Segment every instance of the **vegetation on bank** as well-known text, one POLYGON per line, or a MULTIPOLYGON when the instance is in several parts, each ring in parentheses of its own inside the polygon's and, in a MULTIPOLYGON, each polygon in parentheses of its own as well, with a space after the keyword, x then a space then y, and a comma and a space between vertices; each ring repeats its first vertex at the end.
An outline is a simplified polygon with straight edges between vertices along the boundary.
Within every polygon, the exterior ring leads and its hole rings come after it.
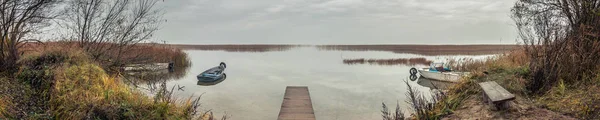
POLYGON ((131 86, 125 84, 125 78, 121 74, 121 67, 127 64, 138 64, 162 62, 174 62, 176 71, 190 66, 187 54, 180 50, 166 46, 139 43, 150 40, 162 21, 162 11, 156 7, 160 0, 31 0, 6 0, 0 3, 0 12, 3 16, 0 22, 0 65, 0 118, 19 119, 195 119, 213 119, 210 112, 198 113, 200 96, 192 96, 187 99, 177 99, 172 96, 173 88, 169 89, 164 84, 153 97, 149 97, 131 86), (40 36, 50 39, 60 40, 56 42, 43 42, 35 38, 40 36))
MULTIPOLYGON (((535 104, 535 107, 544 108, 566 115, 581 119, 600 119, 600 93, 596 92, 600 90, 600 28, 600 1, 594 0, 518 0, 512 10, 512 16, 515 21, 523 45, 522 49, 482 61, 475 61, 471 60, 455 62, 455 68, 472 71, 473 75, 444 93, 448 96, 434 101, 448 101, 454 99, 451 103, 461 105, 467 97, 479 97, 480 89, 477 83, 487 81, 496 81, 510 92, 527 101, 535 104)), ((436 119, 452 113, 453 109, 448 109, 438 102, 434 102, 434 109, 424 109, 434 114, 412 114, 416 119, 436 119)), ((413 107, 413 111, 421 111, 422 106, 413 107)))
MULTIPOLYGON (((511 85, 506 89, 512 92, 518 91, 522 92, 524 88, 523 79, 516 76, 528 74, 523 65, 528 61, 524 57, 524 53, 520 50, 515 50, 508 53, 480 60, 464 59, 459 61, 453 60, 449 62, 453 67, 453 69, 460 71, 469 71, 473 74, 467 78, 463 78, 460 82, 450 87, 444 92, 434 92, 432 97, 427 97, 419 91, 415 90, 408 84, 408 93, 405 95, 408 99, 407 103, 411 104, 410 110, 404 110, 408 113, 410 113, 410 118, 417 119, 440 119, 450 114, 459 107, 463 101, 471 97, 479 97, 481 91, 477 83, 487 81, 497 81, 501 86, 511 85), (502 74, 502 76, 498 76, 491 78, 492 74, 502 74)), ((389 119, 394 117, 384 117, 390 115, 385 112, 382 112, 385 120, 401 120, 399 119, 389 119)), ((387 107, 382 111, 386 111, 387 107)))
POLYGON ((369 59, 361 58, 359 59, 344 59, 343 62, 345 64, 351 65, 356 64, 362 64, 369 63, 367 64, 386 65, 429 65, 433 62, 424 58, 406 58, 386 59, 369 59))
POLYGON ((520 45, 395 45, 390 45, 317 45, 316 47, 321 50, 330 50, 353 51, 386 51, 396 53, 403 53, 425 55, 481 55, 498 54, 512 50, 521 47, 520 45))
MULTIPOLYGON (((549 109, 549 110, 573 117, 583 119, 596 119, 600 117, 600 98, 600 93, 590 91, 600 91, 600 76, 578 82, 570 82, 562 80, 553 85, 548 91, 537 94, 528 89, 533 78, 533 74, 530 68, 530 64, 531 60, 526 51, 519 49, 507 53, 482 60, 473 60, 469 59, 460 61, 450 61, 454 68, 463 71, 470 71, 472 76, 465 78, 460 82, 449 88, 446 92, 438 93, 431 99, 419 98, 421 99, 409 99, 408 103, 413 104, 409 110, 402 110, 411 114, 410 118, 417 119, 440 119, 452 114, 458 108, 468 99, 473 98, 477 98, 474 100, 480 100, 481 96, 481 88, 477 83, 488 81, 494 81, 515 95, 520 99, 534 104, 533 107, 549 109), (423 101, 430 104, 422 104, 415 106, 414 103, 423 103, 423 101)), ((388 112, 382 112, 385 120, 397 120, 391 113, 396 111, 388 112)), ((409 98, 423 96, 410 91, 406 96, 409 98)), ((512 103, 515 104, 525 104, 523 103, 512 103)), ((384 107, 384 111, 388 109, 384 107)))
MULTIPOLYGON (((128 51, 120 53, 119 60, 114 60, 117 58, 116 54, 106 54, 106 59, 100 59, 94 60, 90 57, 89 59, 93 61, 98 63, 103 68, 112 72, 117 71, 119 67, 125 64, 135 64, 158 63, 174 63, 174 67, 181 67, 190 66, 191 62, 187 58, 187 54, 180 49, 169 46, 162 45, 158 44, 133 44, 126 46, 128 51), (116 65, 115 61, 120 61, 120 65, 116 65)), ((88 54, 88 52, 81 50, 81 47, 78 42, 70 41, 58 41, 54 42, 32 43, 25 43, 23 47, 19 50, 24 52, 22 54, 43 54, 39 52, 45 51, 49 49, 57 49, 53 47, 61 46, 60 50, 61 49, 77 49, 88 54)), ((105 44, 94 46, 95 47, 106 46, 110 46, 115 43, 103 43, 105 44)), ((112 53, 116 51, 107 51, 107 53, 112 53)))
MULTIPOLYGON (((17 73, 12 74, 8 73, 4 73, 0 80, 0 99, 0 117, 5 118, 46 119, 192 119, 206 116, 206 120, 211 117, 210 112, 200 113, 198 110, 200 97, 197 96, 186 99, 177 99, 171 96, 173 89, 163 88, 152 98, 129 86, 123 82, 118 72, 108 73, 102 68, 101 62, 91 60, 89 55, 81 49, 61 46, 52 46, 33 52, 28 52, 18 61, 21 65, 17 73)), ((187 64, 190 62, 182 51, 172 51, 167 54, 176 55, 181 55, 171 58, 182 58, 180 59, 170 59, 177 61, 186 61, 178 64, 187 64)), ((158 50, 160 47, 146 50, 158 50)), ((162 59, 163 56, 153 56, 162 59)))

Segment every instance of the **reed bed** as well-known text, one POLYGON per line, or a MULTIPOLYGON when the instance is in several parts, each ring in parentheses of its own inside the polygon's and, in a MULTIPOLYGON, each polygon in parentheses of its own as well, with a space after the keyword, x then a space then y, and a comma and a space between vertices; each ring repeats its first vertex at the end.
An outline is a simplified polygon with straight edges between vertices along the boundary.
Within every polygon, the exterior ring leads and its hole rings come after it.
MULTIPOLYGON (((407 81, 404 82, 407 86, 407 91, 408 91, 405 95, 408 100, 404 101, 409 104, 410 108, 407 110, 402 110, 397 103, 395 110, 390 112, 387 107, 385 103, 382 103, 382 114, 383 120, 400 120, 409 119, 430 120, 441 119, 445 115, 451 114, 452 110, 456 109, 461 101, 467 97, 463 94, 456 95, 456 94, 449 95, 446 93, 439 91, 434 91, 431 96, 426 96, 421 92, 417 90, 407 81), (409 116, 405 116, 405 112, 410 113, 409 116)), ((449 90, 463 90, 459 89, 453 88, 449 90)), ((435 85, 433 89, 438 89, 435 85)))
POLYGON ((166 45, 164 46, 169 46, 185 50, 199 50, 216 51, 237 52, 267 52, 282 51, 286 51, 291 49, 294 48, 304 46, 302 45, 263 45, 259 44, 249 45, 191 45, 173 44, 169 44, 171 45, 166 45))
POLYGON ((344 59, 343 62, 345 64, 351 65, 358 64, 365 64, 365 63, 377 65, 411 65, 409 66, 416 65, 428 65, 432 63, 432 61, 430 61, 425 58, 406 58, 386 59, 368 59, 361 58, 357 59, 344 59))
POLYGON ((518 45, 318 45, 317 48, 321 50, 328 50, 351 51, 387 51, 397 53, 417 54, 424 55, 429 55, 433 56, 438 55, 480 55, 499 54, 507 52, 515 49, 521 47, 518 45))
MULTIPOLYGON (((13 81, 15 87, 1 86, 0 87, 19 88, 26 92, 10 93, 10 90, 0 89, 0 93, 9 93, 1 95, 0 106, 0 117, 5 118, 38 119, 158 119, 200 119, 204 120, 215 119, 209 111, 203 112, 198 111, 200 106, 200 96, 192 96, 185 99, 174 97, 174 87, 168 90, 165 83, 158 90, 159 94, 155 95, 151 98, 137 90, 127 85, 118 74, 112 74, 107 72, 101 67, 104 62, 94 61, 89 54, 75 45, 68 43, 52 42, 26 47, 28 50, 22 59, 18 62, 23 65, 15 75, 15 79, 10 79, 0 78, 0 80, 4 80, 13 81), (13 98, 28 98, 26 99, 3 99, 7 96, 13 98), (20 103, 15 105, 11 103, 20 103)), ((164 60, 168 60, 168 58, 160 58, 164 60)), ((168 52, 158 54, 163 55, 168 52)), ((162 50, 163 48, 155 50, 162 50)))
MULTIPOLYGON (((81 48, 78 42, 62 41, 57 41, 55 42, 33 43, 34 42, 25 44, 22 50, 26 54, 38 54, 54 47, 59 47, 66 50, 77 49, 81 50, 86 53, 82 53, 89 55, 92 60, 99 63, 101 66, 107 70, 118 70, 117 68, 125 64, 134 64, 157 63, 168 63, 173 62, 176 67, 184 67, 192 65, 187 55, 183 50, 176 48, 168 46, 157 44, 139 44, 126 46, 127 50, 122 52, 120 56, 118 56, 117 49, 108 49, 104 52, 102 56, 94 56, 93 51, 86 51, 81 48), (120 65, 115 65, 115 58, 119 58, 120 65)), ((91 47, 101 47, 114 46, 114 43, 104 43, 100 44, 95 44, 91 47)))

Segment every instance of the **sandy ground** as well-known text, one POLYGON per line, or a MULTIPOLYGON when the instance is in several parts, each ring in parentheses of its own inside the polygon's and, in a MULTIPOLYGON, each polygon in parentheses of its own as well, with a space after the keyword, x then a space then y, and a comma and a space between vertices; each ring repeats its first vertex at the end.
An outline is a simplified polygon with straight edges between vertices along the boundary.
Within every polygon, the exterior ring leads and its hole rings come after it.
POLYGON ((515 119, 524 120, 576 120, 574 118, 567 116, 548 110, 540 108, 535 107, 531 102, 522 98, 518 97, 510 103, 510 107, 505 110, 494 110, 488 105, 483 103, 481 95, 474 95, 464 101, 462 105, 452 114, 442 119, 445 120, 454 120, 458 119, 471 120, 487 120, 491 119, 495 120, 499 119, 501 120, 505 119, 510 120, 517 120, 515 119))

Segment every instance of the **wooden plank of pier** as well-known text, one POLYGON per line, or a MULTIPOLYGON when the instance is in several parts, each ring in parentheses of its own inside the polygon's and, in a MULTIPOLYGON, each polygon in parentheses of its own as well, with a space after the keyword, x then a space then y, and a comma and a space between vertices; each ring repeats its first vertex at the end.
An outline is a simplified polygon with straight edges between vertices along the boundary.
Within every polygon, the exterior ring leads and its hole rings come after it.
POLYGON ((315 117, 309 92, 307 87, 305 86, 287 86, 282 104, 279 114, 278 120, 315 120, 315 117))

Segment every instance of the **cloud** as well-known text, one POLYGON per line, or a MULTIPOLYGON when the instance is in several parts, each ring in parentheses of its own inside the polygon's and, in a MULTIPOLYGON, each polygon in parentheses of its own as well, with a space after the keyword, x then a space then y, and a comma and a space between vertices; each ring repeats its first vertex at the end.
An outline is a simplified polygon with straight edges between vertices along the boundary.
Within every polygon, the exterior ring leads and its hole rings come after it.
POLYGON ((276 5, 271 7, 270 7, 266 9, 266 11, 272 13, 276 13, 281 11, 286 7, 283 5, 276 5))
POLYGON ((496 39, 513 39, 517 37, 512 26, 512 21, 508 16, 511 7, 515 0, 455 0, 451 1, 445 0, 251 0, 180 0, 166 2, 167 17, 168 21, 157 35, 159 39, 177 43, 294 43, 317 44, 365 44, 388 43, 409 43, 413 44, 432 43, 454 44, 487 43, 498 43, 496 39))

